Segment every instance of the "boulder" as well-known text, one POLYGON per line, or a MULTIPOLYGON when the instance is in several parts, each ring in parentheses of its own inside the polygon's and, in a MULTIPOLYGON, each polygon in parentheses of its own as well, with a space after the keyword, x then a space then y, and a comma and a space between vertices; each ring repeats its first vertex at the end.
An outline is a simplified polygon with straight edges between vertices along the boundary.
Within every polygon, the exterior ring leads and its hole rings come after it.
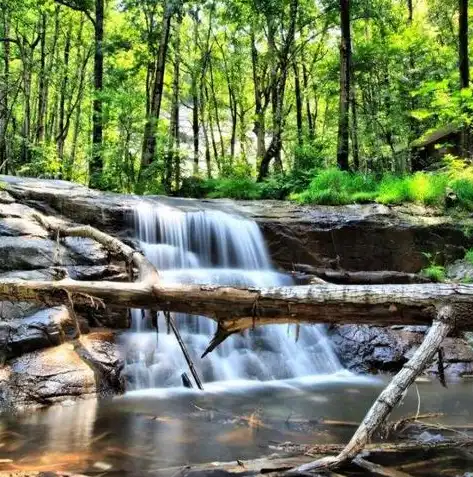
POLYGON ((87 397, 93 397, 122 392, 123 388, 119 375, 122 367, 121 361, 115 341, 115 336, 108 332, 99 332, 59 346, 48 348, 44 350, 32 352, 12 360, 6 365, 0 368, 0 408, 19 409, 26 407, 38 407, 68 400, 87 397))
MULTIPOLYGON (((425 331, 424 327, 380 327, 364 325, 344 325, 334 327, 328 331, 335 350, 343 365, 352 371, 361 373, 396 372, 407 362, 424 339, 425 331)), ((449 337, 444 342, 442 347, 445 372, 448 377, 458 377, 473 374, 473 350, 467 340, 462 337, 449 337)), ((424 373, 434 375, 438 374, 438 367, 436 359, 424 373)))
POLYGON ((61 306, 53 308, 41 310, 26 318, 13 320, 6 322, 0 322, 0 362, 4 362, 8 359, 15 357, 21 356, 26 353, 40 349, 56 346, 76 338, 80 335, 80 329, 75 317, 71 317, 69 312, 65 306, 61 306))
POLYGON ((473 282, 473 264, 467 260, 463 259, 459 259, 450 264, 446 265, 446 275, 448 279, 459 282, 473 282))

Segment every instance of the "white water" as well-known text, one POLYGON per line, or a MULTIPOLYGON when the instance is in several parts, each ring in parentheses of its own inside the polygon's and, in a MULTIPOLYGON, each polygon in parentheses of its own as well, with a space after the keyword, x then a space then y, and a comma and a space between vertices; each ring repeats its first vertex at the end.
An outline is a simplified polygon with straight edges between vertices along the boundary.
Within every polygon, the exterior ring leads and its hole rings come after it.
MULTIPOLYGON (((143 203, 135 212, 136 229, 142 250, 158 269, 162 280, 174 283, 218 284, 240 286, 279 286, 292 284, 292 277, 276 272, 272 268, 262 235, 255 222, 221 212, 209 210, 186 213, 166 206, 154 206, 143 203)), ((199 359, 207 347, 216 329, 216 324, 208 318, 174 313, 174 317, 203 382, 246 381, 250 380, 263 381, 287 379, 313 375, 332 374, 343 370, 327 339, 322 326, 303 326, 296 343, 296 326, 274 325, 258 328, 243 335, 233 335, 203 359, 199 359)), ((185 372, 191 376, 174 334, 168 334, 162 313, 158 320, 158 334, 140 310, 132 310, 132 330, 125 334, 126 359, 125 370, 128 390, 181 386, 181 374, 185 372)))

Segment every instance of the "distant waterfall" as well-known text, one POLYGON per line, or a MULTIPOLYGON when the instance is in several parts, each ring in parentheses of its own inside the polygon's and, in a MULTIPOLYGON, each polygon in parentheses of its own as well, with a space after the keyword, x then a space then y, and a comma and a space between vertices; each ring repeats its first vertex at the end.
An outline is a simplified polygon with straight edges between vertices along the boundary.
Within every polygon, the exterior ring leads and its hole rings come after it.
MULTIPOLYGON (((135 225, 141 247, 147 258, 158 268, 161 279, 168 283, 189 284, 217 284, 239 286, 280 286, 293 284, 291 277, 273 270, 260 229, 255 222, 214 210, 186 212, 160 205, 153 206, 144 203, 135 210, 135 225)), ((204 359, 199 359, 208 345, 216 329, 216 324, 208 318, 175 313, 174 318, 203 381, 254 380, 267 381, 321 374, 331 374, 343 369, 333 351, 322 326, 302 326, 296 343, 296 326, 270 325, 230 337, 204 359)), ((126 359, 125 372, 128 390, 181 385, 181 374, 189 370, 174 335, 168 334, 162 313, 158 320, 158 333, 145 318, 141 310, 135 309, 132 313, 132 329, 125 334, 126 359)))

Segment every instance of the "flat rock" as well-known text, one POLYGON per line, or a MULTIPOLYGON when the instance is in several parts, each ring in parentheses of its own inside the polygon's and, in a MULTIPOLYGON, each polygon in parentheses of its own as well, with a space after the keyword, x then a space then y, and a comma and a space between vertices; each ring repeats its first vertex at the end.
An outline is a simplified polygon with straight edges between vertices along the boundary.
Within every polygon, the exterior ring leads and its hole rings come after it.
POLYGON ((417 272, 428 264, 424 252, 436 253, 438 262, 450 261, 463 257, 465 250, 473 246, 473 238, 465 235, 463 231, 468 220, 459 221, 416 205, 393 207, 376 204, 337 206, 303 206, 287 201, 236 201, 224 199, 203 200, 153 196, 139 197, 131 195, 105 193, 89 189, 80 185, 64 181, 35 179, 0 175, 0 180, 6 184, 6 190, 14 197, 35 205, 42 203, 73 221, 90 224, 99 228, 121 234, 132 228, 132 210, 145 202, 186 211, 213 209, 240 215, 257 221, 267 241, 272 257, 276 264, 288 270, 292 269, 292 264, 300 263, 318 267, 332 267, 355 271, 387 270, 409 272, 417 272))

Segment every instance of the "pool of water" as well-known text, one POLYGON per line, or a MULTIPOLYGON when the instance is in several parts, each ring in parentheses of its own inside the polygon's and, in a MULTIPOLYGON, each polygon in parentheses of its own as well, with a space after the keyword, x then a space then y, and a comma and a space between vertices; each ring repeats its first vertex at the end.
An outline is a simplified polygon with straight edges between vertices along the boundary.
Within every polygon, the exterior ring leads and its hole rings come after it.
MULTIPOLYGON (((272 453, 271 444, 289 441, 304 444, 345 443, 354 431, 354 426, 337 424, 321 425, 320 420, 359 422, 385 383, 381 378, 361 378, 344 372, 334 376, 314 377, 262 384, 251 382, 230 382, 212 383, 204 393, 181 388, 141 390, 110 400, 89 400, 19 415, 0 415, 0 470, 54 470, 79 472, 91 475, 151 475, 160 469, 193 463, 255 458, 272 453)), ((446 389, 435 383, 423 383, 413 386, 393 414, 394 419, 418 412, 443 412, 449 416, 438 420, 446 424, 458 424, 473 423, 473 382, 457 382, 446 389)), ((460 475, 473 468, 473 461, 461 460, 453 466, 450 458, 450 474, 444 465, 437 475, 460 475)))

